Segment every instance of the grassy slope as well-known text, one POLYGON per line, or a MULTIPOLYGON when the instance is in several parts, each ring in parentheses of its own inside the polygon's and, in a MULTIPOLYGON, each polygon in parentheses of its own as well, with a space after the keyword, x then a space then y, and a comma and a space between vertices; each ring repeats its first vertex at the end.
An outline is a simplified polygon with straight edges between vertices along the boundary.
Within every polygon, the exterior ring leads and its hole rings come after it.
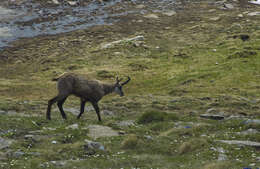
MULTIPOLYGON (((238 9, 225 11, 217 9, 213 13, 208 10, 216 8, 206 3, 200 3, 193 6, 186 6, 185 10, 172 17, 160 16, 160 20, 148 20, 141 23, 131 23, 131 16, 113 26, 103 26, 84 31, 80 31, 58 36, 31 39, 26 42, 16 42, 15 47, 2 52, 0 56, 7 56, 12 59, 1 63, 0 72, 1 76, 0 87, 0 110, 15 110, 20 113, 41 115, 37 117, 31 117, 1 116, 0 130, 17 129, 1 136, 18 140, 11 148, 15 151, 19 149, 27 153, 25 157, 9 158, 3 168, 38 168, 40 163, 51 161, 85 159, 80 161, 69 162, 65 168, 129 168, 133 167, 146 168, 222 168, 235 169, 245 167, 252 163, 259 165, 252 156, 253 152, 259 157, 259 152, 252 148, 246 147, 238 149, 234 146, 229 146, 213 141, 219 139, 248 139, 252 141, 260 141, 259 135, 239 136, 233 133, 251 128, 259 129, 259 126, 245 126, 241 120, 217 121, 200 119, 198 115, 210 108, 214 108, 227 114, 237 115, 242 114, 259 118, 260 74, 260 36, 259 17, 236 17, 246 9, 238 9), (136 136, 132 139, 135 145, 129 149, 123 144, 129 139, 127 135, 111 138, 98 139, 109 150, 105 153, 101 152, 89 157, 83 150, 83 146, 87 131, 83 129, 77 130, 65 130, 66 126, 77 123, 83 128, 90 124, 97 124, 96 116, 94 112, 84 114, 83 118, 79 121, 69 114, 69 120, 64 122, 57 111, 53 111, 55 121, 45 122, 44 117, 47 100, 55 95, 55 84, 49 80, 64 71, 86 73, 91 77, 106 81, 113 81, 112 75, 131 76, 133 80, 125 87, 126 97, 106 96, 101 103, 101 108, 116 111, 116 117, 103 117, 103 124, 136 136), (153 111, 175 113, 179 116, 178 120, 139 124, 134 127, 119 128, 114 124, 122 120, 137 120, 145 111, 153 111), (112 48, 99 50, 101 43, 105 43, 135 35, 145 35, 145 46, 136 47, 131 43, 123 43, 112 48), (42 129, 45 127, 55 127, 57 131, 45 131, 39 134, 43 136, 39 141, 24 140, 24 135, 31 131, 42 129), (217 163, 218 153, 209 149, 212 147, 222 147, 227 151, 228 161, 217 163), (177 129, 173 127, 177 121, 189 126, 189 122, 210 124, 187 128, 177 129), (250 40, 244 42, 239 38, 233 36, 242 34, 250 35, 250 40), (29 152, 41 152, 40 156, 30 155, 29 152), (219 16, 218 20, 213 22, 210 18, 219 16), (51 144, 51 140, 57 140, 60 144, 51 144), (153 140, 148 140, 145 135, 153 136, 153 140), (191 117, 190 112, 196 112, 191 117), (33 121, 38 122, 36 126, 33 121)), ((66 103, 65 107, 79 107, 79 101, 72 96, 66 103)), ((257 11, 257 6, 246 10, 257 11)), ((140 16, 134 16, 135 20, 143 18, 140 16)))

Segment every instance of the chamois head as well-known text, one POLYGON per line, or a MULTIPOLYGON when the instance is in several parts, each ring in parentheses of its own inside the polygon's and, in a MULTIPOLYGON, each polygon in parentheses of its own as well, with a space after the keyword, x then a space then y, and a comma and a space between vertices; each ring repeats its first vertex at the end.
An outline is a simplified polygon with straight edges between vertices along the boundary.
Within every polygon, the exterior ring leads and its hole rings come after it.
POLYGON ((116 81, 115 85, 114 92, 121 96, 121 97, 125 95, 124 94, 122 87, 124 87, 122 86, 126 84, 131 80, 130 77, 126 77, 128 78, 125 82, 121 83, 120 82, 124 79, 118 79, 118 77, 116 77, 116 81))

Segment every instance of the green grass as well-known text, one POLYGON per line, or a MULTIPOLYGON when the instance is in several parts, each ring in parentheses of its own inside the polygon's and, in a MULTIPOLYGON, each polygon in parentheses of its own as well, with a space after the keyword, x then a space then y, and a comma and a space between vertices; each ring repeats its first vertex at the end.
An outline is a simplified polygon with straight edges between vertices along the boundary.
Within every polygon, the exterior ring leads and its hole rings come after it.
MULTIPOLYGON (((199 115, 212 108, 227 115, 244 115, 248 118, 260 119, 259 109, 260 85, 260 42, 259 19, 246 16, 238 20, 237 16, 241 12, 234 10, 222 10, 201 1, 170 18, 161 16, 159 21, 145 21, 140 24, 131 24, 131 31, 145 36, 144 46, 135 47, 134 43, 123 43, 107 49, 100 49, 101 43, 108 43, 120 37, 132 37, 136 35, 123 30, 130 30, 127 19, 114 25, 94 28, 90 31, 82 30, 52 37, 39 37, 30 39, 24 44, 17 41, 15 45, 23 47, 1 51, 1 55, 9 56, 10 60, 0 63, 0 110, 9 111, 16 111, 16 115, 0 115, 0 138, 17 140, 7 149, 0 150, 4 154, 10 151, 11 155, 18 150, 24 152, 23 156, 8 158, 0 161, 0 168, 26 168, 30 169, 41 168, 61 168, 58 164, 54 164, 50 161, 65 161, 66 163, 62 168, 105 168, 150 168, 219 169, 236 169, 248 167, 254 163, 256 168, 260 166, 256 158, 260 155, 257 149, 250 147, 241 147, 220 143, 215 140, 247 140, 260 142, 259 134, 241 135, 235 134, 252 128, 260 131, 260 126, 256 124, 245 124, 243 119, 234 119, 219 121, 199 118, 199 115), (68 120, 64 122, 55 104, 52 110, 52 121, 45 120, 45 114, 48 100, 56 95, 56 84, 50 80, 64 72, 71 72, 85 74, 89 77, 102 81, 115 83, 115 76, 123 77, 130 76, 132 81, 124 87, 125 98, 113 95, 105 96, 99 104, 102 110, 110 110, 114 112, 114 116, 102 116, 103 122, 98 123, 95 111, 85 112, 80 120, 67 111, 68 120), (88 151, 84 149, 85 139, 89 139, 87 127, 91 124, 109 126, 118 132, 123 131, 123 135, 112 137, 99 138, 95 140, 103 144, 107 151, 88 151), (221 162, 217 161, 219 153, 213 150, 219 147, 224 147, 228 160, 221 162), (247 33, 250 37, 250 41, 243 41, 233 36, 247 33), (119 126, 118 122, 129 120, 136 122, 133 126, 119 126), (76 123, 80 126, 78 130, 66 129, 66 127, 76 123), (35 140, 25 139, 24 136, 32 133, 37 136, 35 140), (220 14, 221 19, 213 23, 208 19, 220 14), (80 36, 85 40, 75 45, 72 40, 80 36), (99 39, 95 36, 90 36, 95 31, 99 34, 104 35, 104 39, 99 39), (208 11, 212 8, 216 8, 214 13, 208 11), (35 156, 33 152, 40 153, 35 156), (56 140, 57 144, 51 142, 56 140)), ((63 107, 79 109, 81 104, 77 97, 69 97, 63 107)), ((257 11, 259 7, 255 6, 247 10, 257 11)))

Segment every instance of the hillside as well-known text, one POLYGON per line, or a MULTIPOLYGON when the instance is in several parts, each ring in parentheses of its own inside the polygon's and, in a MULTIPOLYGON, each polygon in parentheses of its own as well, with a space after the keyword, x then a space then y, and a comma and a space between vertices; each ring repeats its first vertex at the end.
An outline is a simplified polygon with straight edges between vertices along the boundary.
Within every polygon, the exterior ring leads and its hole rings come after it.
MULTIPOLYGON (((240 1, 209 1, 184 2, 175 12, 152 12, 145 14, 129 14, 125 16, 115 16, 119 21, 111 25, 102 25, 60 34, 20 39, 0 51, 0 168, 5 169, 65 168, 70 169, 96 168, 101 169, 139 168, 168 169, 174 168, 193 169, 235 169, 250 168, 255 169, 260 167, 260 25, 260 6, 240 1), (56 95, 56 83, 50 80, 65 72, 79 73, 104 82, 114 82, 116 76, 123 77, 129 76, 133 79, 124 88, 125 96, 109 95, 104 97, 99 104, 101 109, 102 122, 98 122, 96 115, 90 104, 86 105, 85 112, 80 120, 75 119, 80 107, 80 100, 73 96, 69 97, 64 106, 69 120, 63 121, 56 105, 52 106, 52 121, 45 120, 45 116, 48 100, 56 95)), ((132 4, 131 8, 138 9, 144 6, 132 4)))

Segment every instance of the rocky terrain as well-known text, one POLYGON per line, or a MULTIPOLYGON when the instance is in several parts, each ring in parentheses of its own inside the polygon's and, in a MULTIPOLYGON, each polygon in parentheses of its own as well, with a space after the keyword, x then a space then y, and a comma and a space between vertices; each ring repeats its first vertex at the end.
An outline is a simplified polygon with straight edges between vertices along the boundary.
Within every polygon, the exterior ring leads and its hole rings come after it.
POLYGON ((194 169, 240 169, 247 168, 256 169, 260 167, 260 8, 256 0, 252 3, 242 0, 231 0, 219 1, 207 0, 185 1, 116 1, 68 1, 14 0, 0 2, 0 47, 0 168, 5 169, 61 168, 134 169, 169 169, 173 168, 194 169), (51 121, 44 119, 48 100, 56 95, 56 83, 50 80, 65 72, 79 73, 101 81, 114 82, 116 76, 122 77, 129 76, 133 79, 124 89, 125 97, 113 95, 106 96, 100 103, 102 122, 98 122, 95 111, 90 104, 86 105, 85 112, 80 120, 76 119, 80 106, 79 98, 70 96, 64 106, 69 120, 63 120, 56 106, 53 106, 51 121), (86 16, 93 16, 91 23, 86 16), (92 4, 93 10, 89 10, 92 4), (67 31, 65 25, 69 25, 67 31), (98 18, 102 20, 100 24, 98 18))

